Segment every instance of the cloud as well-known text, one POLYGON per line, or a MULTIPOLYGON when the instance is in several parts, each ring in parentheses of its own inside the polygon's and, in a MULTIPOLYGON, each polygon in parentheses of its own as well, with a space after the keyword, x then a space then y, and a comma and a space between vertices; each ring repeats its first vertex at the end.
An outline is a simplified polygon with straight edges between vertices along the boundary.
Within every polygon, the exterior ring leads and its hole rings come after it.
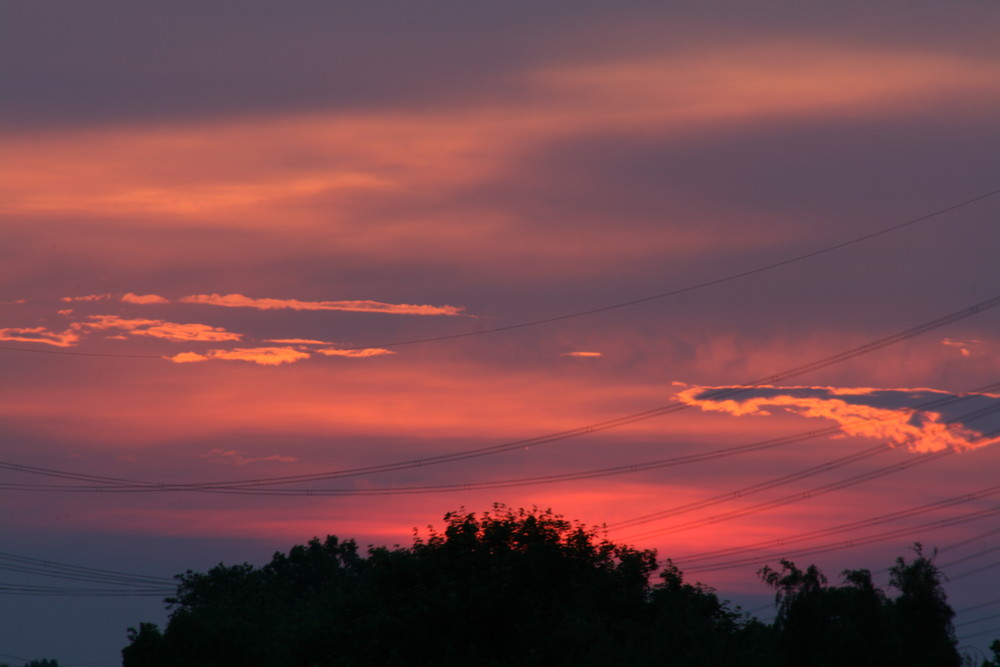
POLYGON ((940 340, 943 345, 956 348, 964 356, 969 357, 972 353, 971 348, 981 345, 981 341, 973 339, 966 341, 958 341, 947 338, 940 340))
POLYGON ((253 298, 238 293, 225 295, 215 294, 202 294, 183 297, 180 301, 186 303, 195 303, 227 307, 242 307, 266 310, 284 309, 321 311, 321 310, 421 315, 459 315, 465 309, 461 307, 403 304, 393 304, 368 300, 334 301, 305 301, 294 299, 253 298))
POLYGON ((263 342, 295 345, 330 345, 334 343, 312 339, 288 338, 290 339, 267 339, 263 342))
POLYGON ((112 299, 113 295, 109 293, 103 294, 96 294, 77 296, 62 297, 60 300, 64 302, 92 302, 112 299))
POLYGON ((231 350, 212 349, 203 354, 192 352, 182 353, 166 358, 175 363, 191 363, 207 361, 213 359, 245 361, 267 366, 276 366, 286 363, 293 363, 310 357, 309 353, 286 347, 261 347, 257 348, 235 348, 231 350))
POLYGON ((394 354, 396 353, 388 349, 380 348, 348 349, 324 348, 315 351, 326 356, 338 356, 359 358, 394 354))
POLYGON ((561 354, 561 356, 573 357, 586 358, 594 358, 603 356, 601 352, 591 351, 574 351, 570 352, 566 352, 561 354))
POLYGON ((13 327, 0 329, 0 340, 11 341, 42 343, 59 347, 70 347, 76 344, 80 338, 79 334, 70 329, 60 333, 54 332, 42 327, 31 327, 23 328, 13 327))
POLYGON ((196 323, 179 323, 150 319, 127 319, 112 315, 95 315, 89 317, 87 322, 75 323, 72 327, 94 330, 122 330, 133 336, 145 336, 175 341, 236 341, 242 338, 241 334, 229 332, 222 328, 196 323))
POLYGON ((246 465, 251 463, 272 461, 284 463, 289 463, 299 461, 297 457, 277 455, 273 455, 262 457, 246 457, 243 453, 236 450, 225 450, 217 448, 211 450, 207 453, 199 457, 215 463, 227 463, 238 466, 246 465))
POLYGON ((724 412, 738 416, 771 414, 766 408, 782 409, 807 417, 818 417, 836 421, 847 435, 888 440, 890 444, 916 452, 940 451, 945 449, 966 450, 1000 442, 995 433, 1000 425, 1000 395, 986 394, 957 394, 931 389, 890 389, 793 386, 789 387, 760 386, 746 389, 733 386, 711 387, 695 386, 677 393, 677 400, 704 410, 724 412), (913 408, 931 402, 959 398, 963 399, 922 409, 913 408), (739 393, 730 397, 712 398, 718 392, 739 389, 739 393), (994 433, 983 441, 984 435, 994 433))
POLYGON ((169 300, 161 296, 153 294, 143 295, 138 295, 130 292, 123 295, 120 300, 125 303, 144 304, 161 304, 170 303, 169 300))

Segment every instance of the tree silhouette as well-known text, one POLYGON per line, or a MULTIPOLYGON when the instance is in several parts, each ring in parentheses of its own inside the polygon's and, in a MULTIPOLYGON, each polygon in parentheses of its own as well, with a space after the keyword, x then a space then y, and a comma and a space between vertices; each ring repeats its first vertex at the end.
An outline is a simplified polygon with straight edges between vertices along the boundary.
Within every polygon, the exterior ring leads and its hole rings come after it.
POLYGON ((962 663, 952 625, 953 611, 947 603, 940 571, 918 542, 913 548, 916 557, 911 563, 900 557, 890 571, 890 586, 901 591, 897 599, 891 599, 873 584, 868 570, 845 570, 842 574, 843 586, 828 586, 826 578, 814 565, 802 571, 790 561, 781 560, 781 571, 766 567, 758 572, 763 581, 774 589, 779 610, 775 625, 780 656, 783 664, 806 667, 818 667, 848 665, 903 665, 917 667, 958 667, 962 663))
POLYGON ((932 561, 937 552, 925 557, 921 543, 916 543, 913 548, 916 558, 910 563, 900 556, 890 571, 890 585, 900 591, 900 595, 894 602, 895 631, 899 639, 898 655, 910 665, 934 667, 958 667, 961 663, 952 622, 955 613, 947 603, 947 597, 942 586, 943 575, 932 561))
POLYGON ((762 568, 759 576, 775 590, 779 611, 773 626, 731 610, 708 586, 684 581, 683 573, 668 559, 660 574, 655 552, 615 543, 598 531, 545 510, 495 507, 482 514, 462 510, 446 514, 443 529, 416 536, 411 547, 370 547, 362 553, 354 541, 327 536, 276 554, 264 567, 220 564, 204 573, 188 571, 178 577, 177 595, 167 600, 171 613, 163 632, 150 622, 128 630, 129 645, 122 650, 124 667, 174 667, 377 665, 659 665, 711 667, 917 665, 958 665, 950 611, 940 587, 940 574, 918 545, 914 562, 899 559, 892 571, 892 585, 900 591, 899 599, 889 600, 865 570, 846 570, 841 586, 832 586, 814 565, 801 570, 789 561, 781 561, 781 569, 762 568))
POLYGON ((894 664, 889 660, 893 651, 886 595, 873 584, 869 570, 845 570, 842 574, 844 585, 838 587, 828 586, 826 577, 813 564, 803 571, 787 560, 781 560, 781 572, 765 566, 759 573, 762 580, 776 590, 776 602, 779 608, 774 628, 779 632, 778 644, 784 664, 805 666, 874 665, 894 664))

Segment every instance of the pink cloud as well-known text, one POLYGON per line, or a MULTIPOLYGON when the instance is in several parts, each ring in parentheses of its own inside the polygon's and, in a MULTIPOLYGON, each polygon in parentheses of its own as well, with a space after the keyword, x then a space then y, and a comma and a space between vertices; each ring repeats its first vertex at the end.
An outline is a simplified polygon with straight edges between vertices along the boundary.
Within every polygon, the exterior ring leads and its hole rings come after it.
POLYGON ((43 327, 33 327, 21 328, 13 327, 0 329, 0 340, 26 342, 42 343, 59 347, 71 347, 79 341, 80 337, 76 332, 69 330, 59 333, 51 331, 43 327))
POLYGON ((103 294, 95 294, 79 296, 63 297, 60 300, 64 302, 91 302, 107 300, 113 298, 113 295, 109 293, 103 294))
POLYGON ((326 356, 337 356, 359 358, 395 354, 393 351, 382 348, 346 349, 324 348, 315 351, 326 356))
POLYGON ((112 315, 96 315, 90 317, 88 322, 74 324, 73 328, 82 328, 92 330, 122 330, 133 336, 145 336, 175 341, 236 341, 242 338, 241 334, 229 332, 222 328, 196 323, 179 323, 150 319, 127 319, 112 315))
POLYGON ((975 422, 962 420, 964 415, 972 413, 977 405, 981 410, 1000 409, 1000 396, 983 394, 957 395, 930 389, 888 389, 821 387, 777 387, 764 385, 755 387, 692 387, 676 394, 679 401, 709 411, 725 412, 736 416, 769 415, 768 407, 787 410, 806 417, 834 420, 847 435, 886 440, 893 445, 917 452, 928 452, 952 449, 960 451, 986 446, 1000 441, 998 437, 984 437, 991 429, 981 423, 982 415, 975 422), (919 408, 922 403, 933 404, 928 408, 919 408))
POLYGON ((121 301, 126 303, 141 304, 162 304, 169 303, 169 300, 161 296, 153 294, 141 295, 129 292, 125 294, 121 297, 121 301))
POLYGON ((310 357, 309 353, 286 347, 262 347, 258 348, 235 348, 231 350, 225 350, 217 349, 208 351, 204 354, 189 352, 182 353, 166 358, 175 363, 191 363, 207 361, 213 359, 245 361, 267 366, 276 366, 287 363, 293 363, 310 357))
POLYGON ((199 457, 215 463, 227 463, 238 466, 242 466, 252 463, 274 461, 274 462, 289 463, 299 461, 297 457, 277 455, 273 455, 262 457, 246 457, 243 453, 236 450, 225 450, 217 448, 211 450, 199 457))
POLYGON ((202 294, 183 297, 180 301, 186 303, 194 303, 227 307, 241 307, 262 310, 290 309, 295 310, 371 312, 394 314, 427 315, 446 315, 453 316, 461 314, 463 307, 403 304, 393 304, 368 300, 334 301, 304 301, 295 299, 253 298, 237 293, 225 295, 215 294, 202 294))
POLYGON ((981 341, 973 339, 966 341, 959 341, 946 338, 941 340, 941 343, 946 346, 956 348, 962 356, 971 356, 972 352, 972 348, 981 345, 981 341))

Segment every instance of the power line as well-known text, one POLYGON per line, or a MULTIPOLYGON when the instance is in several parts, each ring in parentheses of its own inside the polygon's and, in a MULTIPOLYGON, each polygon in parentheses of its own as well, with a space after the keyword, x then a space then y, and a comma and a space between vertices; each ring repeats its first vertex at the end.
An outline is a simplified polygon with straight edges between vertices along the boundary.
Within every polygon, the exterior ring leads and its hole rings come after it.
POLYGON ((344 349, 362 349, 370 347, 395 347, 430 342, 436 342, 518 329, 588 316, 675 296, 714 286, 765 272, 828 253, 890 233, 936 217, 990 197, 1000 194, 1000 188, 935 211, 855 238, 766 265, 703 282, 653 295, 583 311, 482 330, 437 336, 358 346, 344 349))
POLYGON ((963 634, 960 639, 963 641, 969 639, 985 635, 996 635, 1000 636, 1000 627, 968 634, 963 634))
POLYGON ((853 476, 811 489, 791 494, 767 501, 675 525, 668 528, 653 530, 628 537, 629 540, 640 540, 680 532, 718 523, 801 501, 886 476, 890 474, 928 463, 952 454, 954 450, 946 450, 939 452, 935 452, 853 476))
POLYGON ((961 627, 966 627, 970 625, 977 624, 989 620, 1000 618, 1000 614, 994 614, 992 615, 973 620, 963 622, 955 625, 954 627, 957 629, 961 627))
POLYGON ((0 551, 0 569, 55 578, 68 579, 93 583, 111 583, 147 586, 173 585, 173 580, 169 578, 144 575, 105 569, 81 566, 24 556, 0 551))
MULTIPOLYGON (((100 484, 122 487, 132 486, 166 491, 194 489, 253 487, 325 480, 391 472, 476 458, 526 447, 547 444, 615 428, 691 408, 691 405, 673 402, 656 408, 555 433, 446 454, 392 463, 307 474, 230 481, 183 484, 156 483, 110 477, 87 475, 0 461, 0 468, 33 474, 91 481, 100 484)), ((724 388, 706 393, 706 398, 717 400, 739 395, 765 383, 772 385, 785 380, 865 355, 933 330, 975 315, 1000 305, 999 295, 963 309, 833 355, 771 375, 749 381, 738 386, 724 388)))
POLYGON ((992 547, 988 548, 942 564, 941 567, 949 567, 963 563, 974 559, 1000 550, 1000 544, 992 547))
MULTIPOLYGON (((346 350, 358 350, 375 347, 388 348, 431 342, 436 342, 508 331, 584 317, 680 295, 762 273, 828 253, 915 225, 996 195, 1000 193, 999 188, 931 212, 839 243, 772 263, 699 283, 657 294, 581 311, 487 329, 428 337, 362 345, 340 348, 346 350)), ((0 350, 41 354, 91 357, 142 359, 165 359, 163 355, 86 352, 24 348, 0 345, 0 350)))
MULTIPOLYGON (((876 543, 909 534, 959 525, 984 518, 990 518, 1000 515, 1000 507, 996 507, 972 512, 945 519, 936 520, 915 526, 901 528, 875 535, 805 548, 794 551, 762 556, 744 557, 732 560, 685 568, 688 572, 700 572, 715 571, 747 566, 767 560, 817 554, 876 543)), ((855 522, 857 525, 842 526, 826 531, 815 531, 831 534, 873 526, 891 519, 877 518, 866 522, 855 522)), ((802 541, 809 538, 801 536, 773 540, 771 546, 802 541)), ((708 557, 707 552, 697 560, 708 560, 719 556, 708 557)), ((740 551, 751 552, 754 548, 741 548, 740 551)), ((1000 489, 996 489, 993 494, 1000 493, 1000 489)))
POLYGON ((728 556, 774 546, 785 545, 881 524, 893 520, 926 514, 931 511, 986 498, 1000 494, 1000 484, 972 492, 907 509, 891 512, 867 519, 850 522, 824 529, 819 529, 787 537, 760 541, 747 545, 691 554, 686 557, 688 561, 712 560, 728 556))
POLYGON ((966 571, 950 577, 951 580, 956 580, 968 577, 1000 566, 1000 561, 996 561, 976 568, 975 569, 966 571))
POLYGON ((78 588, 43 586, 35 586, 15 584, 0 582, 0 595, 20 595, 70 597, 162 597, 170 595, 177 591, 166 588, 156 589, 150 588, 146 589, 136 588, 115 589, 99 588, 78 588))
POLYGON ((989 601, 960 609, 956 610, 956 613, 964 613, 995 605, 1000 603, 1000 597, 989 601))
MULTIPOLYGON (((853 461, 855 456, 859 461, 892 448, 886 444, 869 449, 793 473, 710 498, 685 504, 668 509, 642 515, 611 524, 607 527, 614 529, 625 529, 667 518, 749 495, 823 472, 853 461)), ((956 395, 935 399, 910 407, 914 411, 922 411, 940 408, 1000 388, 1000 383, 994 383, 956 395)), ((969 422, 1000 410, 1000 404, 985 407, 948 420, 946 424, 969 422)), ((858 421, 837 426, 838 431, 862 421, 858 421)), ((646 533, 639 537, 647 537, 646 533)), ((812 489, 813 493, 819 489, 812 489)))
MULTIPOLYGON (((312 496, 342 496, 419 494, 503 488, 580 480, 647 471, 712 460, 787 445, 838 433, 853 423, 699 453, 624 465, 567 473, 479 482, 359 489, 321 489, 257 488, 240 484, 180 487, 159 484, 147 485, 142 484, 97 486, 81 485, 40 485, 0 483, 0 489, 33 491, 114 493, 131 492, 194 491, 245 495, 312 496)), ((881 444, 815 466, 712 498, 613 524, 609 528, 631 527, 750 495, 866 459, 893 449, 890 445, 881 444)), ((950 454, 952 449, 895 464, 764 504, 768 508, 828 492, 887 475, 950 454)), ((1000 387, 999 381, 956 395, 938 398, 910 407, 915 411, 934 409, 977 397, 1000 387)), ((947 420, 946 424, 960 422, 965 423, 1000 410, 999 402, 947 420)), ((75 473, 54 471, 50 476, 90 481, 89 476, 75 477, 75 473)), ((760 510, 755 508, 737 511, 740 515, 760 510)), ((654 531, 650 536, 674 531, 670 529, 666 531, 654 531)), ((696 523, 714 523, 713 517, 696 523)), ((36 474, 46 474, 36 469, 36 474)))

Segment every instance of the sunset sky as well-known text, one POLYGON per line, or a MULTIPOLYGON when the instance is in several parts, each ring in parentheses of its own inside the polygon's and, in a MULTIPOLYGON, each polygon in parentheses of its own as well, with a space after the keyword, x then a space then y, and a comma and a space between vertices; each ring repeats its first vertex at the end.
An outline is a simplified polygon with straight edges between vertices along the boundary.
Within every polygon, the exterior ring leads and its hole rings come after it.
POLYGON ((961 646, 983 648, 1000 634, 1000 601, 1000 45, 1000 4, 923 2, 615 2, 135 2, 64 1, 0 3, 0 369, 0 662, 52 656, 65 665, 117 665, 127 626, 167 619, 159 596, 84 597, 79 590, 122 588, 25 572, 36 559, 157 577, 244 561, 262 565, 274 552, 328 533, 370 544, 403 544, 449 510, 538 505, 590 524, 607 524, 609 537, 650 549, 748 609, 771 599, 754 572, 784 555, 819 566, 834 580, 846 566, 882 572, 916 540, 938 549, 954 608, 961 646))

